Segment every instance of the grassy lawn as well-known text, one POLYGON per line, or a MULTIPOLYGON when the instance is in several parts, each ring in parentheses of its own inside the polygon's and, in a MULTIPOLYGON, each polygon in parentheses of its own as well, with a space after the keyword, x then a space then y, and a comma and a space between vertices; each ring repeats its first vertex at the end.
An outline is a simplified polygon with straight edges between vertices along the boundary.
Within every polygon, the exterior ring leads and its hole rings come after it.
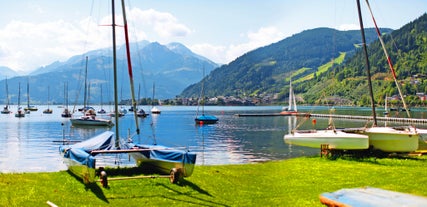
POLYGON ((253 164, 209 166, 196 166, 194 174, 177 185, 171 184, 167 178, 156 178, 110 181, 109 188, 102 188, 100 183, 86 185, 65 171, 49 173, 34 173, 0 174, 0 206, 47 206, 45 202, 50 201, 59 206, 205 206, 322 206, 318 198, 321 193, 334 191, 344 188, 354 188, 368 186, 389 190, 414 194, 427 197, 425 186, 427 182, 426 157, 408 158, 387 158, 381 159, 369 158, 361 159, 341 158, 333 160, 317 157, 303 157, 294 159, 253 164))

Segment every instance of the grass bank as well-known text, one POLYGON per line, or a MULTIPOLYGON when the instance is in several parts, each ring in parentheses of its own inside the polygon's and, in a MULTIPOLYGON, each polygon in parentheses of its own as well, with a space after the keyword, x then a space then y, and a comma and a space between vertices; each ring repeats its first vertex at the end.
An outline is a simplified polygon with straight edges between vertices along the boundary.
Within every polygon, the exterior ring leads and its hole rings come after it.
POLYGON ((392 158, 378 159, 370 158, 357 160, 346 158, 332 160, 316 157, 303 157, 294 159, 253 164, 210 166, 196 166, 194 174, 178 185, 170 184, 168 179, 163 178, 110 181, 109 188, 102 188, 100 183, 89 185, 85 185, 66 171, 49 173, 34 173, 0 174, 0 206, 47 206, 45 202, 50 201, 60 206, 223 206, 322 206, 318 199, 321 193, 334 191, 344 188, 353 188, 367 186, 408 193, 427 197, 425 185, 427 183, 426 158, 392 158))

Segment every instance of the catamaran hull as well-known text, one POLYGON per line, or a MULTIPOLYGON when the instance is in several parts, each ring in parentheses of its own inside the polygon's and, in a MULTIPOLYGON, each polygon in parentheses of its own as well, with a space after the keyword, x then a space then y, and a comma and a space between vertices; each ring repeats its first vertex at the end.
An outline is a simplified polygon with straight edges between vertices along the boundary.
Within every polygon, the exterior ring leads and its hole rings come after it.
POLYGON ((170 174, 172 169, 177 169, 181 170, 182 176, 187 177, 191 176, 193 172, 196 160, 196 153, 190 152, 184 150, 162 149, 158 149, 162 146, 152 145, 134 145, 133 148, 138 147, 136 148, 146 150, 139 152, 129 153, 136 162, 138 166, 160 174, 170 174))
POLYGON ((369 145, 373 147, 373 149, 380 150, 384 152, 412 152, 418 149, 419 136, 416 132, 409 130, 398 130, 388 127, 371 127, 373 128, 368 128, 362 133, 369 136, 369 145))
POLYGON ((348 133, 343 132, 339 131, 329 130, 318 130, 316 131, 305 131, 296 132, 284 136, 285 143, 300 146, 315 148, 320 148, 322 144, 327 144, 330 149, 345 150, 361 150, 369 148, 369 141, 368 136, 364 135, 348 133))
POLYGON ((77 177, 83 180, 84 183, 92 183, 96 182, 96 170, 94 167, 90 167, 86 165, 84 165, 72 159, 68 158, 63 158, 64 162, 67 166, 69 171, 77 177))

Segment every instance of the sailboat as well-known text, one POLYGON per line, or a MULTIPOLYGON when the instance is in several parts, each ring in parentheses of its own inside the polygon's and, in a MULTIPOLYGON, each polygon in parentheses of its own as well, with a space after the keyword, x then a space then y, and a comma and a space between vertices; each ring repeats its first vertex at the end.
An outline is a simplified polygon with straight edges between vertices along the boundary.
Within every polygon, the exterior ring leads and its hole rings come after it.
MULTIPOLYGON (((69 146, 61 146, 60 150, 63 154, 70 171, 82 178, 85 183, 90 183, 95 181, 96 169, 96 160, 95 156, 99 154, 110 154, 127 153, 133 157, 138 165, 148 168, 154 172, 167 173, 170 175, 170 181, 174 183, 178 182, 183 177, 192 175, 196 159, 196 154, 187 150, 179 150, 157 145, 149 145, 137 144, 132 142, 120 143, 119 130, 118 104, 117 85, 117 62, 116 58, 115 17, 114 0, 112 0, 112 10, 113 58, 114 80, 114 106, 116 115, 115 139, 113 132, 109 131, 104 132, 94 137, 79 143, 69 146)), ((128 61, 128 70, 131 88, 132 100, 132 104, 135 108, 136 104, 133 87, 133 77, 130 56, 129 42, 127 28, 124 0, 121 0, 126 44, 126 50, 128 61)), ((138 120, 136 115, 136 111, 134 111, 136 129, 136 133, 139 134, 138 120)))
POLYGON ((357 134, 353 133, 349 133, 336 129, 332 121, 332 116, 329 119, 329 125, 327 129, 321 130, 303 130, 289 129, 289 134, 284 135, 284 140, 286 144, 315 148, 321 148, 322 145, 327 145, 328 149, 341 150, 365 150, 369 148, 369 140, 367 135, 357 134))
POLYGON ((204 71, 204 67, 203 70, 203 77, 201 89, 201 99, 198 103, 201 105, 202 109, 202 115, 198 115, 198 107, 197 110, 195 121, 196 124, 201 124, 199 125, 208 124, 215 124, 218 120, 218 118, 217 117, 213 115, 209 115, 205 114, 204 109, 204 105, 205 101, 204 96, 204 82, 205 78, 204 71))
POLYGON ((61 115, 61 117, 67 118, 72 117, 72 114, 68 108, 68 83, 65 83, 64 86, 64 95, 65 107, 61 115))
POLYGON ((154 114, 160 114, 161 112, 159 108, 154 105, 155 89, 155 83, 153 83, 153 93, 152 104, 151 113, 154 114))
POLYGON ((24 109, 26 113, 30 113, 30 111, 36 111, 39 109, 36 106, 32 105, 30 105, 30 98, 29 87, 30 89, 29 85, 29 81, 27 81, 27 107, 24 108, 24 109))
POLYGON ((49 105, 50 107, 50 88, 48 85, 48 108, 43 111, 44 114, 51 114, 54 112, 52 111, 54 110, 50 109, 49 105))
POLYGON ((290 80, 289 98, 289 106, 287 108, 285 107, 282 108, 282 112, 279 113, 282 115, 293 115, 298 113, 297 110, 296 100, 292 85, 292 80, 290 80))
POLYGON ((78 110, 84 113, 83 115, 77 118, 71 118, 70 120, 73 126, 94 126, 111 127, 115 124, 110 120, 109 119, 97 118, 96 115, 95 109, 89 106, 88 105, 88 96, 89 91, 87 81, 87 75, 88 57, 86 56, 85 76, 84 91, 84 107, 78 110))
POLYGON ((23 111, 21 106, 20 105, 20 97, 21 91, 20 84, 19 82, 18 93, 18 109, 16 113, 15 112, 15 117, 16 117, 20 118, 25 117, 25 112, 23 111))
MULTIPOLYGON (((378 127, 377 122, 375 107, 375 103, 372 86, 371 80, 370 67, 367 50, 364 30, 361 11, 360 6, 360 2, 361 1, 357 0, 357 4, 360 27, 362 37, 363 51, 365 56, 365 60, 367 72, 368 83, 371 101, 373 117, 373 126, 359 130, 345 130, 348 132, 357 132, 369 136, 369 144, 373 150, 378 150, 384 152, 394 152, 392 153, 411 152, 417 150, 418 146, 419 138, 419 134, 414 130, 412 130, 408 127, 401 128, 387 127, 378 127)), ((386 54, 389 65, 392 70, 392 65, 391 60, 388 56, 384 47, 383 48, 386 54)), ((377 32, 379 35, 381 44, 383 45, 383 43, 377 26, 376 25, 377 32)), ((372 15, 368 1, 366 1, 369 9, 372 15)), ((394 77, 396 75, 393 73, 394 77)), ((376 24, 374 20, 375 26, 376 24)))
POLYGON ((10 114, 11 112, 9 109, 9 99, 8 88, 7 77, 5 82, 6 92, 6 100, 7 104, 6 105, 1 112, 1 114, 10 114))
MULTIPOLYGON (((141 108, 139 109, 137 108, 134 109, 137 111, 137 116, 143 118, 147 117, 149 115, 141 108)), ((138 86, 138 103, 140 100, 140 83, 138 86)))
POLYGON ((103 108, 103 97, 102 99, 103 95, 102 85, 101 84, 100 93, 100 98, 101 96, 100 103, 100 109, 96 112, 99 114, 105 114, 106 112, 103 108))

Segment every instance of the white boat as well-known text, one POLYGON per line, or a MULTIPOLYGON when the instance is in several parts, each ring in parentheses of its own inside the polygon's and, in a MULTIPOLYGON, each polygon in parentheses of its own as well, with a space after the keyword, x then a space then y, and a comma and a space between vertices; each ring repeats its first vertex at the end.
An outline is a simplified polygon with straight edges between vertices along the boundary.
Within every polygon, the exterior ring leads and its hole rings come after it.
POLYGON ((107 119, 97 118, 94 116, 89 115, 85 115, 78 118, 71 118, 70 121, 71 122, 73 126, 101 126, 112 127, 114 124, 111 120, 107 119))
POLYGON ((347 150, 361 150, 369 148, 369 140, 367 135, 356 134, 352 133, 347 133, 342 131, 336 130, 296 130, 284 136, 285 143, 289 144, 314 148, 320 148, 324 144, 328 145, 328 149, 347 150))
POLYGON ((20 82, 19 84, 18 91, 19 89, 18 96, 18 109, 16 113, 15 112, 15 117, 20 118, 25 117, 25 112, 23 111, 21 106, 20 105, 20 93, 21 95, 20 82))
POLYGON ((3 111, 2 109, 1 114, 9 114, 12 112, 9 109, 9 99, 8 88, 7 77, 5 82, 6 94, 6 99, 7 103, 5 107, 4 105, 3 111))
MULTIPOLYGON (((371 100, 373 117, 373 126, 362 131, 361 133, 369 136, 369 145, 375 150, 379 150, 385 152, 410 152, 415 151, 418 147, 418 142, 419 136, 416 132, 409 130, 397 130, 391 127, 379 127, 377 124, 374 95, 371 80, 370 67, 367 50, 363 24, 361 11, 360 10, 360 4, 359 0, 357 0, 358 12, 361 33, 363 45, 363 50, 365 57, 366 66, 368 83, 371 100)), ((392 64, 385 47, 379 30, 374 20, 374 24, 378 34, 379 39, 385 53, 388 64, 391 70, 394 71, 393 64, 392 64)), ((397 82, 394 72, 393 73, 394 78, 400 93, 401 94, 400 88, 397 82)), ((368 3, 368 7, 373 19, 373 14, 368 3)), ((405 107, 406 109, 406 105, 404 102, 405 107)))
POLYGON ((152 104, 151 113, 154 114, 160 114, 161 112, 161 111, 158 107, 154 106, 155 89, 155 85, 153 82, 153 93, 152 104))
MULTIPOLYGON (((145 169, 149 169, 154 173, 167 173, 170 177, 170 181, 174 183, 178 182, 183 177, 189 176, 192 174, 196 160, 196 153, 186 150, 182 150, 156 145, 143 145, 130 142, 131 136, 126 143, 120 141, 119 132, 119 127, 117 85, 117 64, 116 55, 115 24, 114 0, 112 0, 112 9, 113 47, 114 90, 114 101, 115 121, 117 124, 115 128, 115 138, 113 142, 114 133, 108 131, 80 143, 69 146, 62 146, 60 150, 63 154, 67 164, 69 164, 69 170, 82 178, 85 183, 95 182, 96 160, 95 156, 99 154, 112 154, 127 153, 133 157, 136 161, 138 166, 145 169)), ((127 55, 132 98, 132 103, 136 103, 133 91, 133 81, 129 45, 127 34, 127 27, 124 1, 122 1, 123 17, 126 38, 126 49, 127 55)), ((139 134, 138 120, 134 109, 136 130, 136 134, 139 134)), ((104 182, 105 176, 101 176, 103 187, 108 187, 108 182, 104 182)), ((105 172, 101 172, 100 175, 105 175, 105 172)))
POLYGON ((279 113, 282 115, 290 115, 297 114, 298 109, 297 111, 296 98, 293 89, 292 84, 292 80, 290 80, 289 98, 289 105, 288 107, 284 107, 282 108, 282 112, 279 113))
POLYGON ((30 113, 30 111, 36 111, 39 109, 36 106, 32 105, 30 105, 30 98, 29 87, 30 89, 29 84, 29 79, 27 82, 27 107, 24 108, 24 109, 26 113, 30 113))

